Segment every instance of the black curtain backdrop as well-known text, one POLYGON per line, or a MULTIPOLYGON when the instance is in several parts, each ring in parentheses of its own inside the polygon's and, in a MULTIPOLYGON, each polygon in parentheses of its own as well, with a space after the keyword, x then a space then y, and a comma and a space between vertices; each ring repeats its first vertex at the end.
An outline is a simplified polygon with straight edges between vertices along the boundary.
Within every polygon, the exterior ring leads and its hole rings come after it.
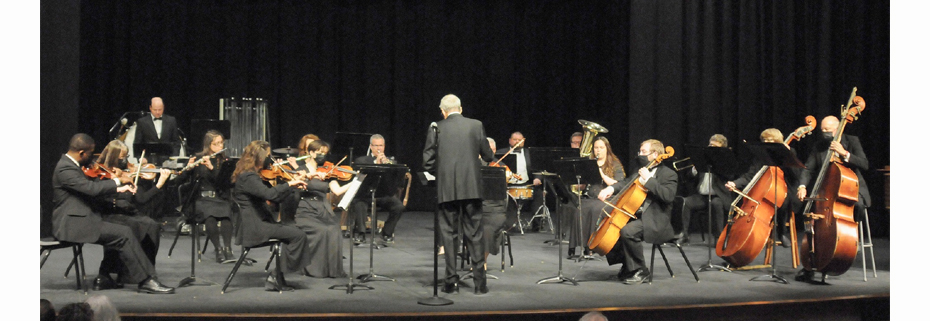
MULTIPOLYGON (((101 142, 108 140, 107 131, 124 111, 147 111, 151 96, 163 97, 167 113, 178 117, 181 129, 188 133, 191 119, 217 118, 220 97, 259 97, 270 101, 272 147, 295 146, 302 135, 313 132, 331 143, 336 131, 380 133, 386 137, 387 152, 417 171, 421 169, 421 154, 428 123, 441 119, 438 107, 441 96, 452 92, 462 99, 465 115, 483 121, 487 132, 503 148, 510 133, 519 130, 527 137, 526 146, 568 146, 570 133, 581 130, 578 119, 592 120, 611 130, 606 135, 624 165, 635 154, 641 141, 654 137, 682 152, 685 145, 704 145, 713 133, 725 134, 733 146, 743 139, 754 143, 763 129, 773 127, 789 132, 802 125, 805 116, 837 115, 855 85, 869 105, 860 119, 847 127, 847 134, 862 136, 872 169, 868 174, 873 197, 873 221, 884 208, 883 183, 877 169, 889 164, 889 1, 392 1, 81 1, 80 12, 80 95, 76 119, 64 119, 101 142)), ((435 202, 418 186, 411 193, 410 209, 431 210, 435 202)), ((41 147, 56 156, 67 141, 41 147)), ((882 222, 875 232, 880 235, 888 220, 885 214, 882 222)), ((806 156, 805 140, 794 145, 806 156)))

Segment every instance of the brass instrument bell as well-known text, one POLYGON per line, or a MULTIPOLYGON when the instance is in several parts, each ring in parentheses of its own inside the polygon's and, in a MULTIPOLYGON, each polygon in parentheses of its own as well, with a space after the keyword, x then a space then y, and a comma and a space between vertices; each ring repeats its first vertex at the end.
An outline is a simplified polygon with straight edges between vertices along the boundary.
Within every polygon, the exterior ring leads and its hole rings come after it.
POLYGON ((605 127, 593 122, 585 120, 577 120, 583 127, 585 129, 583 139, 580 146, 580 157, 590 157, 592 152, 593 144, 595 136, 599 133, 607 133, 608 131, 605 127))

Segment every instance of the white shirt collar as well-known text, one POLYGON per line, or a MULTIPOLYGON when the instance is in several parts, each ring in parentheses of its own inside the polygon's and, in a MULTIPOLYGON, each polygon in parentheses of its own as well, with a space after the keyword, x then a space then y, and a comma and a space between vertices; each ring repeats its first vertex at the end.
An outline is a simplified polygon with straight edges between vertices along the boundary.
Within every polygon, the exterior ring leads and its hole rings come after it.
POLYGON ((69 155, 67 154, 64 155, 66 156, 74 163, 79 167, 81 167, 81 166, 78 161, 77 161, 69 155))

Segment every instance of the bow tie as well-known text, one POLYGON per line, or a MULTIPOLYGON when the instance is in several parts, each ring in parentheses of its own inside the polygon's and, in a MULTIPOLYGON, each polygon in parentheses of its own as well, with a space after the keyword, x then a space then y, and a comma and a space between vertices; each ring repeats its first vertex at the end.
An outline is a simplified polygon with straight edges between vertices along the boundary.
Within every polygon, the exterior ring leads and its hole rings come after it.
POLYGON ((159 121, 162 120, 162 117, 157 117, 152 119, 154 120, 152 121, 157 121, 155 120, 159 121))

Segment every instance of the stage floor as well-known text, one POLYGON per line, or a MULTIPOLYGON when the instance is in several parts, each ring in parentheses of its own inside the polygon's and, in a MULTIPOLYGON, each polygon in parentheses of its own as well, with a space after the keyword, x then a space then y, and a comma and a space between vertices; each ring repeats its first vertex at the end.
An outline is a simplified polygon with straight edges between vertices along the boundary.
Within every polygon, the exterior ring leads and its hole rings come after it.
MULTIPOLYGON (((813 317, 802 306, 822 302, 858 307, 859 311, 834 312, 837 318, 862 316, 862 310, 876 310, 878 320, 887 317, 890 298, 890 252, 889 239, 873 239, 878 277, 873 276, 870 263, 867 281, 863 281, 861 253, 844 275, 827 277, 827 285, 816 285, 794 281, 797 268, 792 268, 789 249, 778 247, 776 252, 777 274, 788 280, 788 284, 766 281, 749 281, 755 277, 773 274, 771 268, 731 272, 713 271, 697 272, 701 282, 696 282, 678 251, 671 245, 664 249, 675 275, 672 279, 657 252, 653 284, 625 285, 617 280, 618 265, 609 267, 605 261, 576 262, 562 258, 562 274, 580 283, 536 284, 538 280, 559 275, 558 247, 544 242, 554 238, 554 234, 530 232, 522 234, 512 229, 514 264, 507 259, 505 270, 501 271, 501 255, 488 257, 488 273, 500 278, 487 280, 491 293, 478 296, 467 286, 458 294, 438 294, 453 301, 453 305, 429 306, 418 304, 418 300, 431 297, 433 293, 433 221, 431 212, 407 212, 397 227, 395 244, 374 251, 374 274, 393 277, 397 280, 366 282, 373 290, 357 289, 350 295, 344 289, 330 290, 330 286, 348 283, 347 279, 311 278, 294 274, 285 275, 289 284, 296 287, 297 291, 281 293, 264 291, 264 265, 270 254, 267 248, 253 250, 249 256, 260 263, 241 267, 225 294, 219 293, 223 282, 234 265, 214 263, 212 246, 196 266, 197 278, 215 285, 179 287, 173 295, 137 294, 134 284, 122 289, 88 293, 107 295, 126 319, 161 318, 183 318, 372 317, 384 318, 437 317, 473 318, 493 316, 528 317, 546 314, 565 319, 575 319, 586 311, 599 310, 609 314, 654 312, 671 318, 672 311, 695 311, 706 320, 724 316, 710 311, 739 310, 755 306, 770 306, 769 310, 739 312, 747 319, 780 319, 792 315, 813 317), (776 309, 779 314, 757 312, 776 309)), ((51 301, 55 307, 86 299, 75 287, 73 275, 67 279, 61 277, 71 258, 71 251, 54 250, 40 273, 40 297, 51 301)), ((173 286, 191 274, 190 251, 191 237, 181 236, 172 256, 167 256, 175 231, 167 231, 163 234, 156 268, 163 283, 173 286)), ((700 245, 701 234, 692 234, 692 245, 683 247, 695 270, 708 263, 708 246, 700 245)), ((92 286, 102 254, 102 246, 87 245, 84 252, 88 287, 92 286)), ((354 247, 354 275, 369 273, 370 251, 368 247, 354 247)), ((724 261, 714 255, 709 260, 714 265, 724 265, 724 261)), ((349 257, 349 239, 344 239, 344 256, 349 257)), ((647 263, 651 257, 649 244, 645 246, 647 263)), ((761 254, 752 264, 763 264, 761 254)), ((440 257, 439 268, 442 276, 443 263, 440 257)))

